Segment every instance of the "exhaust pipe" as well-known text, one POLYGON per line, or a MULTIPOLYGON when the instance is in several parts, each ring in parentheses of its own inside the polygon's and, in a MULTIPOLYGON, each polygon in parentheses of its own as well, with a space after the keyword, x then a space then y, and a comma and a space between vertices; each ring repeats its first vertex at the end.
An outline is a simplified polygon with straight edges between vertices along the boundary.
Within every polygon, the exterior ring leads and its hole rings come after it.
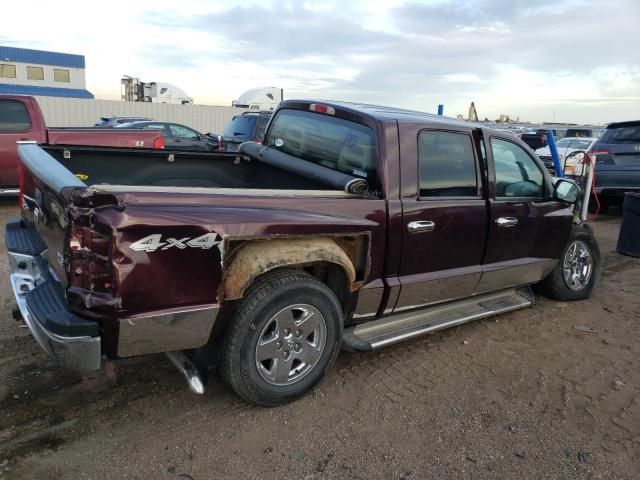
POLYGON ((181 351, 175 351, 173 352, 164 352, 174 366, 181 372, 187 381, 188 384, 191 391, 197 394, 204 394, 204 384, 200 372, 194 363, 181 351))

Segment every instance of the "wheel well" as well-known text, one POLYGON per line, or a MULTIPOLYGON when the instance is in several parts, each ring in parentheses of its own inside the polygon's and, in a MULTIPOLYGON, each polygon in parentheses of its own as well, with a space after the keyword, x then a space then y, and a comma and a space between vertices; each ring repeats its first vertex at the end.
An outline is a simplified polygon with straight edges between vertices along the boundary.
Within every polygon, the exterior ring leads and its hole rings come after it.
POLYGON ((218 294, 220 300, 236 300, 242 298, 247 288, 266 273, 284 269, 305 271, 329 287, 335 294, 345 310, 351 293, 360 287, 366 266, 366 248, 363 241, 358 245, 353 237, 349 239, 317 238, 308 239, 278 239, 254 241, 237 243, 231 250, 226 262, 224 274, 218 294))
POLYGON ((305 271, 329 287, 338 299, 344 310, 346 306, 349 294, 349 279, 347 274, 341 266, 334 263, 320 262, 299 268, 305 271))

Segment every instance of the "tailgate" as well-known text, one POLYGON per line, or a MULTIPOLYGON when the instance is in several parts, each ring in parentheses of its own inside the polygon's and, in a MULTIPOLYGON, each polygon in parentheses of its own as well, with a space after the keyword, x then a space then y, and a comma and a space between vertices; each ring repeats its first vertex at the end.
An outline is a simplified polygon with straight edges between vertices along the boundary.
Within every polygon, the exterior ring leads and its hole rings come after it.
POLYGON ((33 225, 46 245, 48 262, 63 286, 67 285, 67 275, 64 268, 65 240, 68 222, 66 213, 71 193, 77 188, 86 188, 86 185, 34 143, 28 144, 23 143, 18 145, 18 152, 24 168, 21 176, 22 210, 22 216, 28 223, 33 225))
POLYGON ((61 128, 59 129, 51 128, 47 130, 48 138, 48 143, 52 145, 72 145, 95 146, 127 147, 132 148, 164 148, 164 138, 162 132, 155 130, 125 129, 75 128, 61 128))
MULTIPOLYGON (((86 186, 33 142, 19 144, 18 151, 21 161, 21 194, 22 219, 11 221, 5 227, 5 241, 7 253, 9 257, 11 286, 22 318, 33 336, 43 349, 63 366, 74 369, 95 369, 100 367, 101 351, 100 327, 97 322, 78 315, 69 307, 67 292, 71 282, 78 283, 76 279, 70 280, 74 267, 74 253, 64 247, 69 244, 68 232, 72 230, 67 209, 70 198, 75 192, 84 192, 86 186)), ((95 269, 90 265, 87 273, 92 273, 95 269)))

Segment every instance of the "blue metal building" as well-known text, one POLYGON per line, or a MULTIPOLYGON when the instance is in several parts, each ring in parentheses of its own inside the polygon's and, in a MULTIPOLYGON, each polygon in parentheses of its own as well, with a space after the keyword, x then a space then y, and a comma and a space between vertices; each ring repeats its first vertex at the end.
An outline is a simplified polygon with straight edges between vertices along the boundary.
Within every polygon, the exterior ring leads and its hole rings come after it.
POLYGON ((85 67, 85 57, 81 55, 47 51, 0 46, 0 94, 18 94, 59 97, 93 99, 93 94, 86 90, 85 67))

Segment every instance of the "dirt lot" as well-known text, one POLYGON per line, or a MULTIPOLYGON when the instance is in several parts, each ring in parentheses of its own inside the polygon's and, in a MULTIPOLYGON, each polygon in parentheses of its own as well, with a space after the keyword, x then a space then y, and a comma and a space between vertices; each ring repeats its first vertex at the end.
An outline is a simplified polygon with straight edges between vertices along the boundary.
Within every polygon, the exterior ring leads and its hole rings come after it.
MULTIPOLYGON (((237 399, 227 387, 215 380, 203 397, 189 393, 179 373, 160 355, 119 362, 119 383, 113 388, 102 374, 90 379, 60 370, 41 352, 24 327, 11 319, 12 299, 7 280, 7 260, 0 255, 0 478, 33 479, 217 479, 229 478, 284 479, 565 478, 640 478, 640 261, 614 253, 620 218, 613 216, 600 218, 594 224, 603 251, 604 269, 601 285, 591 300, 573 304, 559 303, 540 298, 534 307, 467 325, 370 354, 342 353, 332 373, 312 394, 290 406, 268 409, 252 407, 237 399)), ((7 202, 0 204, 0 224, 18 212, 7 202)))

